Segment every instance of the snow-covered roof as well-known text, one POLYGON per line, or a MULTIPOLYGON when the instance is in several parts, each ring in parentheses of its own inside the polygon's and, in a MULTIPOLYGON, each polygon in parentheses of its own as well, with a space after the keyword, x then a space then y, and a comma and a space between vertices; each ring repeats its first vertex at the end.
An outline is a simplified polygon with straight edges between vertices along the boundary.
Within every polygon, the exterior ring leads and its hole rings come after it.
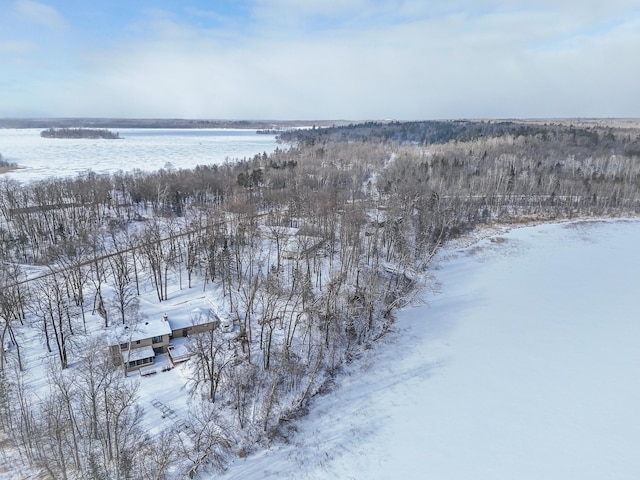
POLYGON ((123 362, 125 363, 142 359, 155 357, 155 352, 151 346, 145 346, 147 347, 136 348, 128 350, 123 350, 121 353, 123 362))
POLYGON ((169 319, 170 329, 175 330, 186 328, 198 325, 204 325, 217 320, 218 318, 215 312, 212 308, 204 307, 199 307, 191 310, 189 315, 179 315, 175 317, 170 317, 169 319))
POLYGON ((172 331, 169 322, 160 317, 160 318, 147 319, 136 324, 128 325, 118 325, 111 328, 108 333, 108 340, 110 345, 118 345, 124 343, 137 341, 164 335, 171 335, 172 331))

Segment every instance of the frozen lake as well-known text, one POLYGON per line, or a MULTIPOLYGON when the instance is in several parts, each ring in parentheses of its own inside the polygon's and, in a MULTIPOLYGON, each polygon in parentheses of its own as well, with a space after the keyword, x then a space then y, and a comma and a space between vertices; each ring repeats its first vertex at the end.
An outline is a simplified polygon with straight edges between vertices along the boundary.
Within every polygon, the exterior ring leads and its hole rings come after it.
POLYGON ((42 129, 0 129, 0 152, 5 160, 25 167, 5 175, 24 182, 44 179, 55 176, 74 176, 79 173, 91 170, 97 173, 112 173, 119 170, 128 171, 134 170, 153 171, 166 167, 170 163, 174 169, 187 169, 198 165, 221 164, 228 160, 251 158, 257 153, 272 153, 277 146, 274 135, 258 134, 253 130, 227 129, 110 129, 118 132, 122 138, 118 140, 90 139, 52 139, 39 137, 42 129))

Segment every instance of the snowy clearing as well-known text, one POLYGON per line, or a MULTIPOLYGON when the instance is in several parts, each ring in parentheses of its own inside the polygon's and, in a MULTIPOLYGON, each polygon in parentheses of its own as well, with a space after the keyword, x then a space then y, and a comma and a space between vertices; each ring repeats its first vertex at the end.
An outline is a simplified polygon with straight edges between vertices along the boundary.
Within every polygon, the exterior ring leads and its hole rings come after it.
POLYGON ((637 379, 640 372, 640 294, 640 255, 636 252, 640 234, 640 220, 588 221, 521 228, 488 238, 466 248, 441 250, 434 280, 438 291, 425 293, 425 304, 400 312, 394 332, 341 375, 330 393, 316 398, 307 417, 292 425, 288 444, 275 444, 269 451, 236 460, 222 479, 365 479, 416 478, 459 479, 477 478, 560 479, 636 479, 640 473, 640 416, 636 415, 640 397, 637 379))

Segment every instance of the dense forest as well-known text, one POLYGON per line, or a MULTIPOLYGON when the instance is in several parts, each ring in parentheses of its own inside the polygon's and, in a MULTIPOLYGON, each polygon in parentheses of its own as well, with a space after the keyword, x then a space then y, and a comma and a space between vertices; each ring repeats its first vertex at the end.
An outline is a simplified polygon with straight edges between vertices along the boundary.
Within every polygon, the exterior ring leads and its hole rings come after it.
POLYGON ((90 172, 71 179, 52 179, 23 185, 7 178, 0 180, 0 336, 0 425, 3 441, 15 448, 22 460, 51 478, 179 478, 183 473, 221 469, 232 455, 244 455, 285 436, 293 418, 303 413, 313 396, 327 390, 345 362, 353 362, 394 326, 394 311, 410 302, 424 285, 435 250, 447 240, 495 222, 518 223, 591 217, 634 216, 640 212, 640 130, 630 125, 573 125, 569 123, 452 121, 364 123, 344 126, 292 130, 279 134, 283 145, 274 152, 219 165, 203 165, 190 170, 130 171, 106 176, 90 172), (152 284, 156 303, 167 302, 175 288, 217 289, 237 328, 232 339, 216 330, 191 340, 190 379, 185 388, 192 397, 188 438, 168 429, 151 437, 140 426, 144 414, 137 400, 139 386, 110 363, 106 348, 86 328, 97 317, 102 329, 140 316, 140 285, 146 281, 152 284), (36 395, 30 390, 25 337, 35 329, 49 350, 48 387, 36 395))

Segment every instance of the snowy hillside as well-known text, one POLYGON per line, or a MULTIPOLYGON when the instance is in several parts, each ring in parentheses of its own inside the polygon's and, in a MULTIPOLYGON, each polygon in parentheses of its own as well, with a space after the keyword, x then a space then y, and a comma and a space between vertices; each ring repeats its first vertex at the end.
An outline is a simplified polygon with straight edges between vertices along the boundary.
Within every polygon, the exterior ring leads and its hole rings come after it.
POLYGON ((316 398, 308 417, 292 427, 288 445, 276 445, 266 453, 238 460, 221 478, 230 479, 470 479, 569 479, 636 479, 640 473, 640 458, 636 452, 640 441, 640 388, 637 382, 640 371, 640 257, 636 248, 640 239, 639 220, 570 223, 523 228, 480 241, 470 247, 441 250, 434 284, 439 291, 425 294, 426 304, 401 311, 394 331, 371 354, 349 370, 328 394, 316 398))

